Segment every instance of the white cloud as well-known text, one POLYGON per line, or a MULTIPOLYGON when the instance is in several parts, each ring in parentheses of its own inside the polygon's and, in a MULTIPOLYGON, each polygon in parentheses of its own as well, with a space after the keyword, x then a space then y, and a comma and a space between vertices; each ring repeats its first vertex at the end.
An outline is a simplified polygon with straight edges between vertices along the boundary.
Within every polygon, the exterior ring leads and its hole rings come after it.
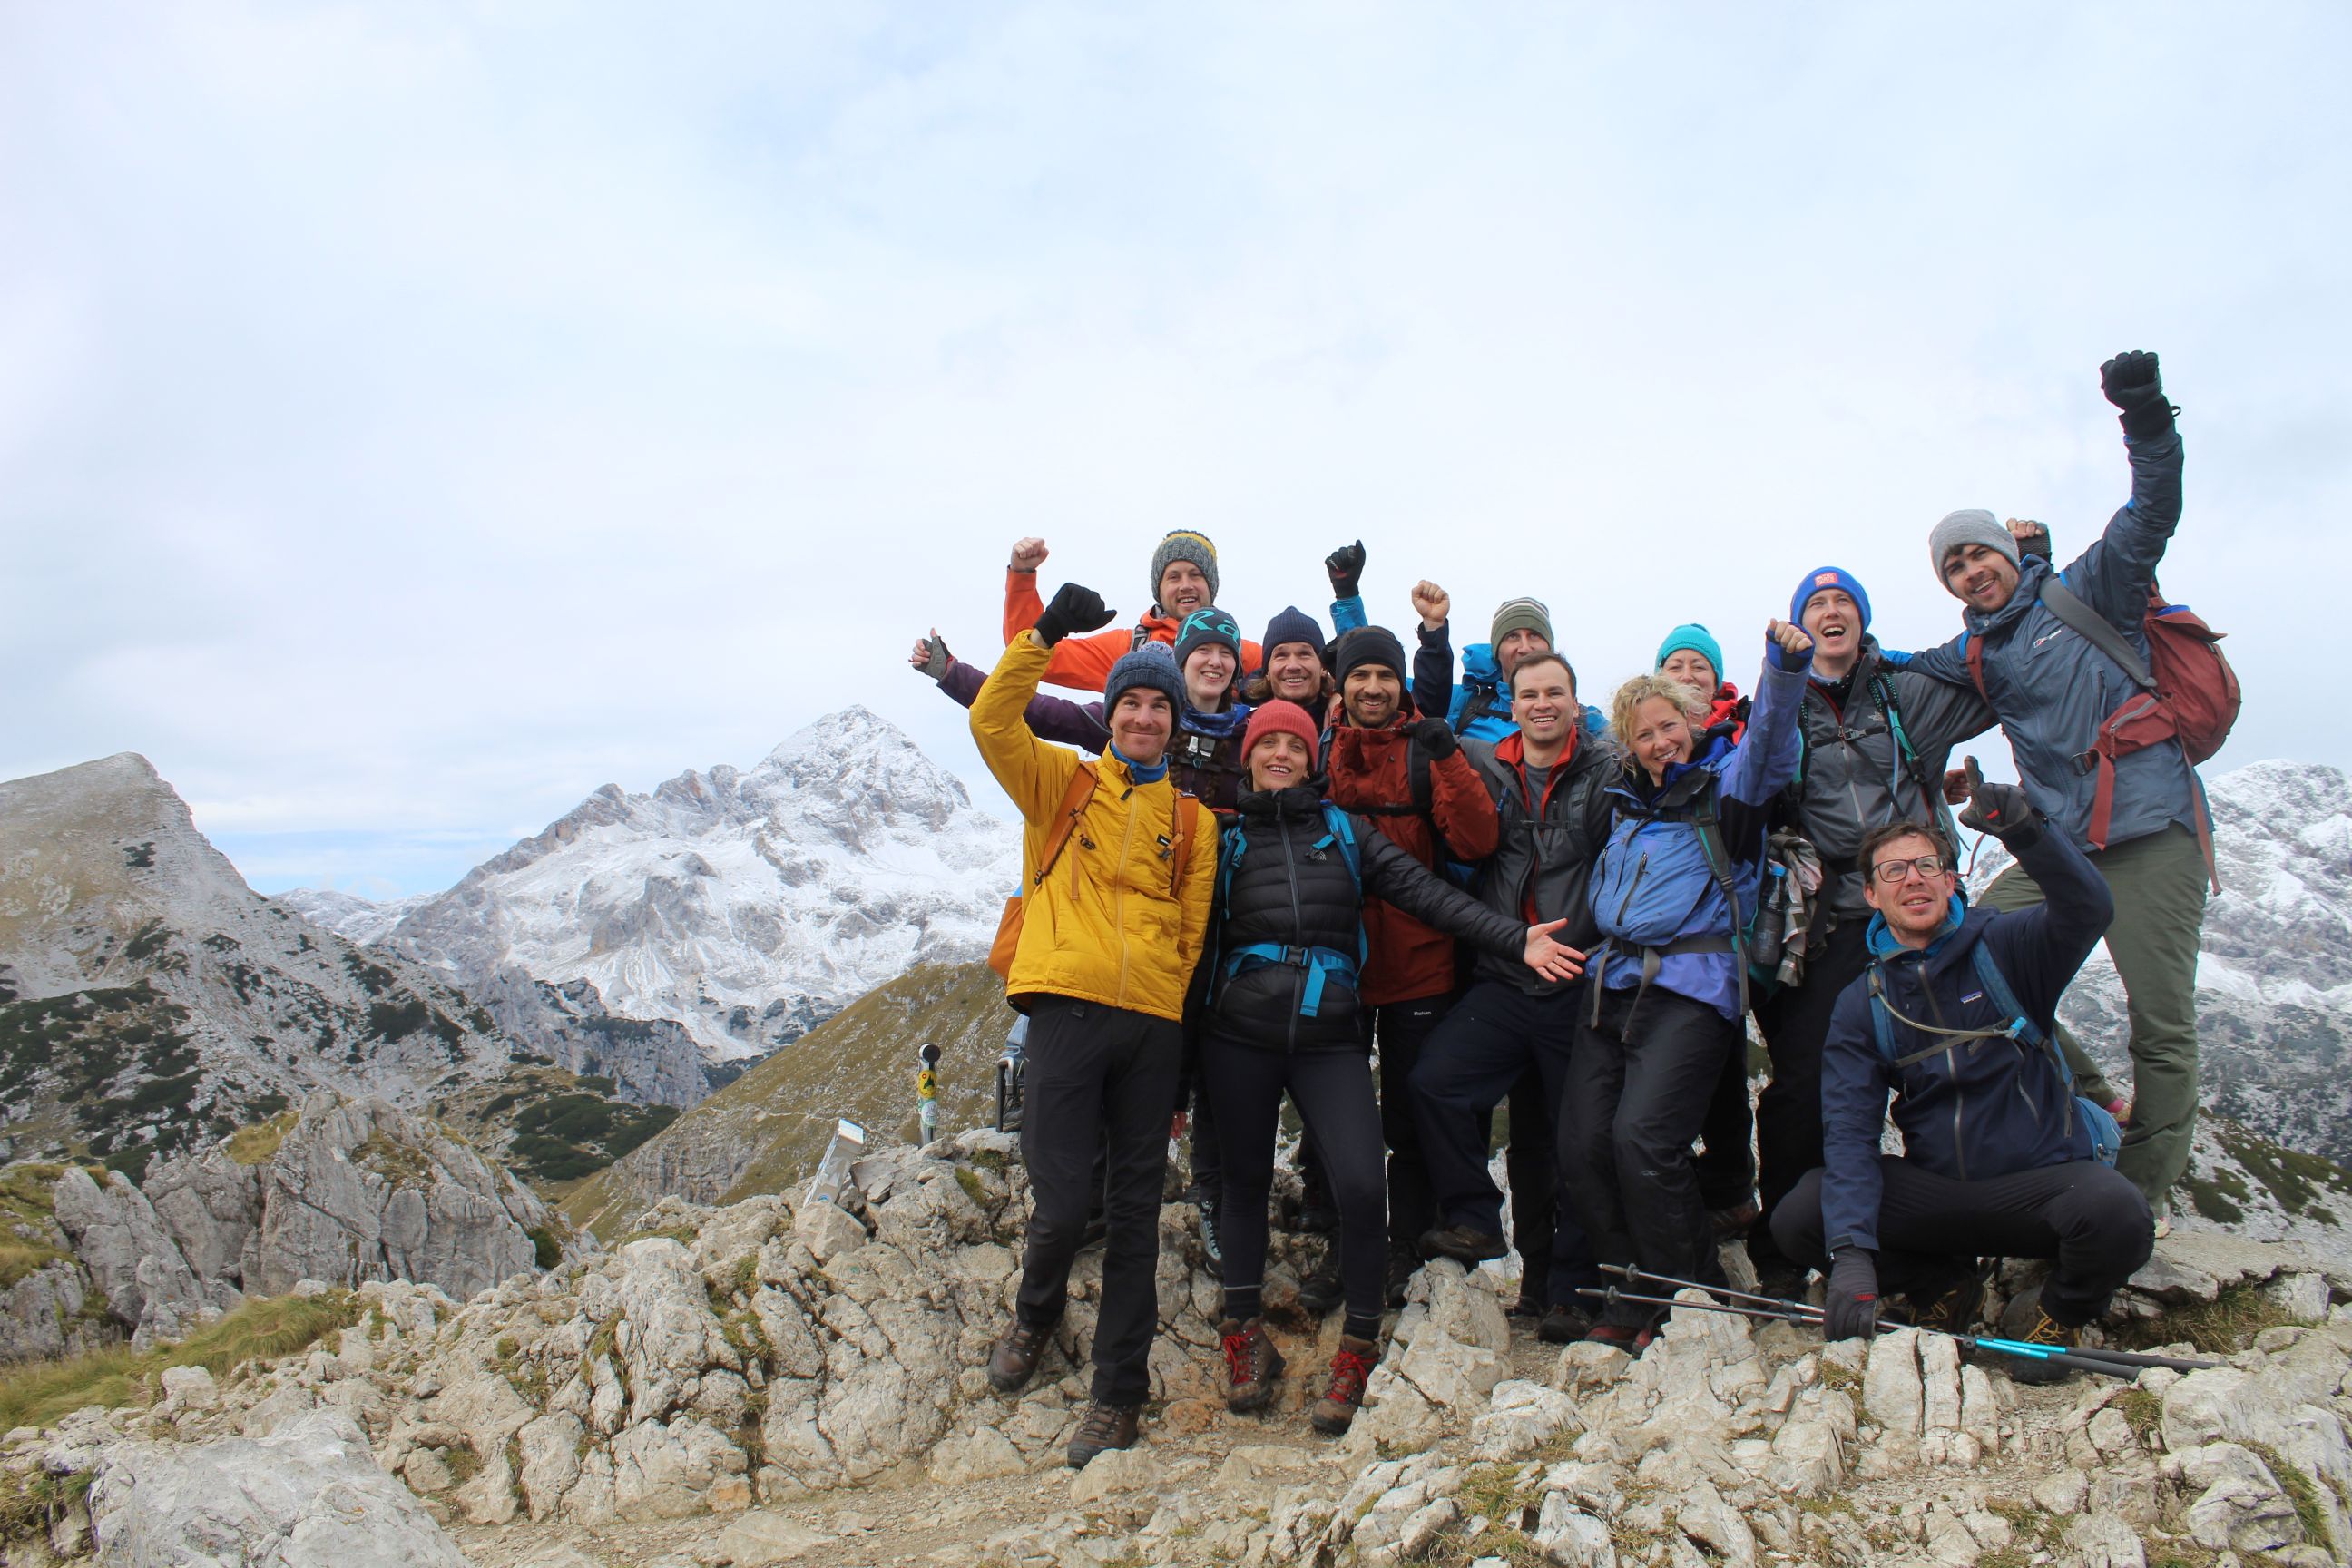
POLYGON ((640 789, 688 765, 751 762, 807 718, 852 700, 876 705, 989 794, 951 708, 898 665, 911 634, 937 623, 966 657, 989 656, 1004 543, 1043 531, 1063 572, 1139 610, 1144 555, 1167 527, 1202 526, 1223 547, 1227 603, 1253 631, 1285 601, 1321 608, 1320 555, 1362 535, 1375 613, 1401 626, 1413 577, 1444 581, 1466 631, 1507 593, 1547 596, 1590 686, 1639 668, 1667 625, 1696 616, 1746 652, 1801 570, 1832 559, 1864 575, 1891 643, 1938 640, 1956 621, 1921 562, 1925 528, 1955 504, 2045 517, 2077 548, 2125 496, 2126 470, 2094 367, 2119 347, 2161 348, 2190 444, 2189 510, 2165 578, 2226 627, 2254 701, 2223 764, 2273 753, 2352 763, 2352 745, 2286 707, 2352 566, 2345 407, 2346 16, 2338 9, 1850 11, 1006 7, 927 19, 751 7, 670 16, 533 5, 427 10, 221 5, 170 16, 84 5, 0 14, 0 528, 12 569, 0 586, 1 776, 140 749, 225 830, 280 835, 266 872, 448 880, 460 846, 539 826, 608 778, 640 789), (331 866, 320 834, 388 868, 331 866))

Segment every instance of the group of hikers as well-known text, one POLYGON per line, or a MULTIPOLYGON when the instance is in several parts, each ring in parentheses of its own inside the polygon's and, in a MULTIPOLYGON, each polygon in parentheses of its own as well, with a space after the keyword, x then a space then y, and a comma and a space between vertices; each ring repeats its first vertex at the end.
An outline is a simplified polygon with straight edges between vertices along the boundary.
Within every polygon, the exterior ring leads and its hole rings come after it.
MULTIPOLYGON (((1819 1272, 1828 1336, 1871 1334, 1885 1293, 1909 1322, 1963 1330, 1980 1308, 1991 1259, 2052 1260, 2023 1339, 2067 1347, 2149 1254, 2188 1159, 2198 1092, 2193 974, 2211 860, 2196 737, 2150 670, 2164 606, 2154 574, 2181 510, 2181 447, 2153 353, 2129 353, 2101 366, 2132 467, 2131 498, 2071 565, 2053 567, 2047 529, 1958 510, 1929 532, 1929 568, 1961 606, 1961 634, 1916 654, 1881 647, 1864 584, 1834 565, 1801 574, 1744 697, 1716 636, 1683 624, 1601 710, 1587 703, 1546 604, 1512 597, 1456 663, 1447 594, 1429 581, 1411 589, 1416 647, 1365 617, 1360 542, 1328 556, 1334 636, 1294 606, 1251 642, 1221 606, 1217 552, 1202 532, 1171 531, 1150 557, 1150 613, 1126 627, 1087 586, 1039 594, 1044 542, 1019 541, 1008 563, 1002 655, 985 674, 925 637, 909 661, 968 707, 978 750, 1024 819, 1024 880, 993 955, 1027 1026, 1021 1142, 1033 1195, 1016 1310, 988 1361, 996 1389, 1023 1387, 1050 1344, 1090 1220, 1106 1240, 1091 1395, 1069 1462, 1132 1444, 1147 1393, 1166 1141, 1189 1128, 1203 1238, 1223 1274, 1223 1376, 1232 1409, 1264 1408, 1286 1368, 1263 1322, 1270 1202, 1285 1097, 1303 1125, 1302 1161, 1338 1231, 1301 1304, 1345 1314, 1314 1425, 1342 1433, 1361 1404, 1382 1320, 1423 1260, 1505 1258, 1504 1195, 1488 1173, 1494 1114, 1507 1110, 1513 1236, 1525 1265, 1518 1306, 1551 1342, 1590 1338, 1640 1354, 1661 1308, 1616 1299, 1591 1314, 1603 1265, 1720 1286, 1719 1243, 1743 1234, 1766 1294, 1792 1295, 1819 1272), (2055 1020, 2060 994, 2104 936, 2129 1001, 2131 1095, 2118 1095, 2055 1020), (2000 839, 2014 860, 1971 905, 1962 895, 1952 805, 1959 826, 2000 839), (1989 783, 1949 753, 1997 723, 2009 738, 2022 785, 1989 783), (1769 1054, 1769 1083, 1750 1107, 1748 1017, 1769 1054), (1881 1152, 1890 1099, 1903 1153, 1881 1152), (1100 700, 1040 695, 1050 681, 1100 700)), ((2029 1361, 2020 1380, 2066 1375, 2029 1361)))

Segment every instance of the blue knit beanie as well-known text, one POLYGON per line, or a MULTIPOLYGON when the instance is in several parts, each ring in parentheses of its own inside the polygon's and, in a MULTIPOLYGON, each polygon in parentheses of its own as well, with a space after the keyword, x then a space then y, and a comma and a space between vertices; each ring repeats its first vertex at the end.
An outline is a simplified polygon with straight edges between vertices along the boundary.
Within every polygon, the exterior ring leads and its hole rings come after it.
POLYGON ((1691 623, 1675 626, 1660 645, 1654 668, 1660 669, 1675 651, 1686 649, 1696 651, 1707 660, 1720 684, 1725 679, 1723 659, 1719 645, 1714 636, 1702 624, 1691 623))
POLYGON ((1121 657, 1113 666, 1104 685, 1104 712, 1107 717, 1116 707, 1121 695, 1131 688, 1141 687, 1160 691, 1168 697, 1172 712, 1181 713, 1185 706, 1183 687, 1173 653, 1168 645, 1152 640, 1121 657))
POLYGON ((1790 621, 1801 626, 1805 607, 1815 594, 1829 589, 1842 589, 1853 598, 1860 613, 1863 631, 1867 631, 1872 616, 1871 601, 1862 584, 1850 574, 1837 566, 1823 566, 1807 574, 1795 589, 1790 603, 1790 621))
POLYGON ((1319 624, 1313 616, 1294 606, 1286 606, 1271 619, 1261 640, 1262 660, 1277 646, 1286 643, 1306 643, 1311 645, 1319 658, 1325 654, 1327 644, 1319 624))

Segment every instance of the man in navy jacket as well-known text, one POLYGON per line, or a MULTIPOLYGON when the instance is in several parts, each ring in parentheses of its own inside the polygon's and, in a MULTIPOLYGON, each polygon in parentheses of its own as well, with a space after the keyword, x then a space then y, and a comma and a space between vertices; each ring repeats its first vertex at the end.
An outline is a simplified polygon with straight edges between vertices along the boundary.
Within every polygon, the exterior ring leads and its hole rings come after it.
MULTIPOLYGON (((1933 826, 1895 823, 1871 833, 1862 847, 1872 968, 1841 994, 1823 1050, 1824 1168, 1808 1175, 1773 1214, 1773 1234, 1789 1259, 1829 1271, 1823 1329, 1827 1338, 1866 1336, 1874 1330, 1879 1284, 1909 1296, 1922 1321, 1958 1330, 1974 1315, 1978 1257, 2038 1257, 2055 1260, 2025 1339, 2067 1346, 2151 1253, 2155 1217, 2134 1183, 2093 1158, 2091 1127, 2051 1047, 1997 1033, 2011 1021, 1981 978, 1975 951, 1981 943, 2041 1039, 2051 1038, 2057 1001, 2111 921, 2115 907, 2105 884, 2066 833, 2054 831, 2020 787, 1974 779, 1974 802, 1961 824, 1998 835, 2045 895, 2045 902, 2007 913, 1964 907, 1948 841, 1933 826), (1879 1152, 1890 1089, 1906 1152, 1898 1157, 1879 1152), (1891 1026, 1884 1043, 1873 1011, 1883 1005, 1891 1026)), ((2064 1371, 2021 1362, 2011 1372, 2020 1381, 2056 1381, 2064 1371)))

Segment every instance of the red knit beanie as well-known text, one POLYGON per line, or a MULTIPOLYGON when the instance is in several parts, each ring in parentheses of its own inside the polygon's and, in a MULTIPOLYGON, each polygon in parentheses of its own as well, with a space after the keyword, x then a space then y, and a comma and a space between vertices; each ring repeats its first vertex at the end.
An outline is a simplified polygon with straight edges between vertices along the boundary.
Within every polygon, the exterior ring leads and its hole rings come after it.
POLYGON ((1306 709, 1287 700, 1273 699, 1260 705, 1253 712, 1246 726, 1241 753, 1242 763, 1245 766, 1250 753, 1261 739, 1269 734, 1282 732, 1297 736, 1307 747, 1311 767, 1319 748, 1319 731, 1306 709))

